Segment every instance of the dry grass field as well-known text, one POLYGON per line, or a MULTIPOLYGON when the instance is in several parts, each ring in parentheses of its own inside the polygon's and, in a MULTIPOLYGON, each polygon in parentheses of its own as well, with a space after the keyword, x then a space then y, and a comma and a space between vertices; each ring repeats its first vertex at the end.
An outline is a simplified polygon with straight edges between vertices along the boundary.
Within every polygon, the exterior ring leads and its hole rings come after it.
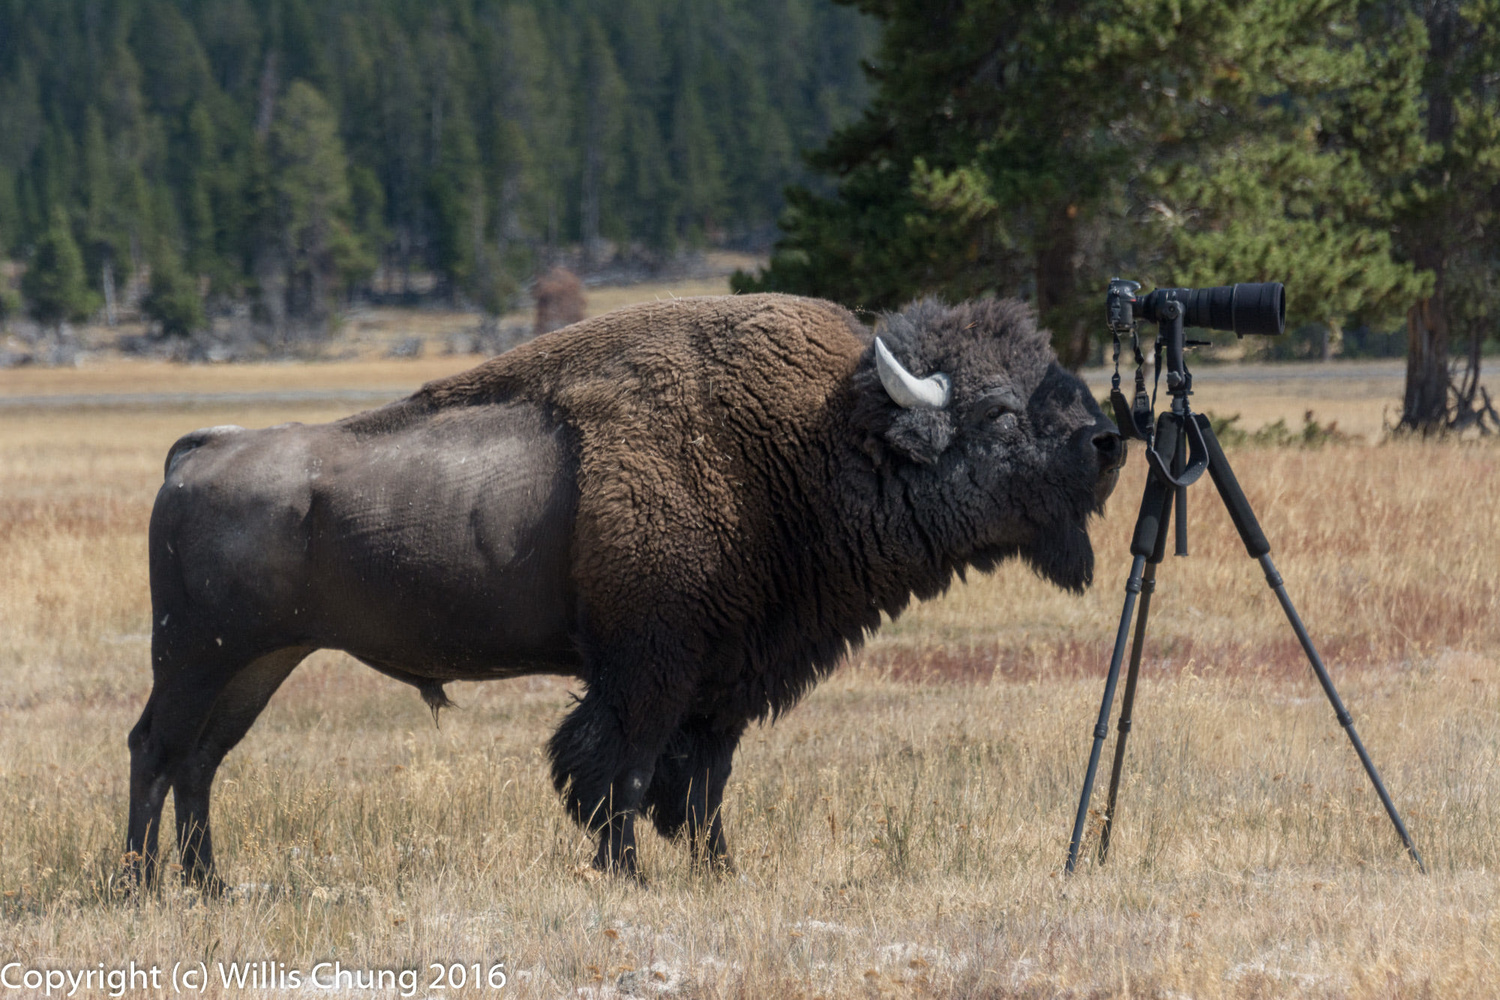
MULTIPOLYGON (((222 873, 235 888, 222 900, 175 889, 135 900, 121 886, 128 733, 149 688, 145 526, 168 444, 194 426, 331 419, 348 404, 297 403, 95 408, 0 407, 0 961, 23 970, 205 964, 211 997, 295 994, 219 985, 218 963, 273 960, 304 974, 322 960, 357 970, 416 969, 416 985, 343 995, 581 997, 1490 997, 1500 978, 1500 449, 1469 444, 1365 443, 1314 450, 1242 448, 1231 452, 1291 589, 1432 871, 1424 878, 1408 862, 1265 586, 1207 485, 1193 491, 1192 557, 1164 564, 1111 859, 1064 879, 1061 868, 1128 562, 1126 543, 1143 474, 1138 454, 1095 535, 1100 580, 1085 598, 1063 595, 1014 565, 907 613, 779 723, 749 731, 724 807, 741 875, 723 882, 694 875, 683 847, 644 837, 644 885, 593 876, 590 844, 563 816, 539 748, 568 705, 567 679, 455 685, 440 730, 413 691, 333 653, 320 653, 295 673, 220 773, 214 810, 222 873), (505 987, 435 988, 429 964, 505 963, 505 987)), ((49 392, 243 389, 251 385, 413 386, 439 367, 438 359, 344 368, 159 368, 58 374, 49 392)), ((1312 402, 1263 381, 1207 386, 1200 404, 1253 426, 1281 414, 1295 428, 1307 404, 1323 419, 1363 428, 1391 397, 1322 380, 1312 402)), ((45 391, 0 372, 0 396, 45 391)), ((96 983, 73 996, 108 996, 96 983)))

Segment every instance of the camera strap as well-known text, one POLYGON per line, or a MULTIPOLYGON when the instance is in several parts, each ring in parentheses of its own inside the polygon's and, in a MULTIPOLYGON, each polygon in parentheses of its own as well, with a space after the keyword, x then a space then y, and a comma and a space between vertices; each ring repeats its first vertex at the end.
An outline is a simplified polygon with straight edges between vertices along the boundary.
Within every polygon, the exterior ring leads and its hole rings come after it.
POLYGON ((1127 399, 1121 389, 1120 362, 1121 344, 1119 332, 1112 328, 1114 370, 1111 381, 1111 405, 1114 412, 1115 421, 1124 437, 1150 442, 1154 436, 1153 397, 1147 394, 1144 373, 1144 357, 1140 344, 1138 326, 1131 326, 1132 346, 1136 363, 1134 394, 1133 402, 1127 399))

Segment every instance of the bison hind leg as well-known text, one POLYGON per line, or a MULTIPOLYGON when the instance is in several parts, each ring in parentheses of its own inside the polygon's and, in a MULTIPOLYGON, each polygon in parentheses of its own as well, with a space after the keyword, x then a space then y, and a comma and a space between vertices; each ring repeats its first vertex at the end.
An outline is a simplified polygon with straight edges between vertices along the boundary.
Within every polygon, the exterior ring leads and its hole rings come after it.
POLYGON ((653 778, 642 803, 660 834, 670 839, 685 832, 694 863, 724 874, 734 871, 721 819, 723 793, 731 770, 733 755, 746 726, 743 720, 727 721, 698 716, 687 719, 670 739, 656 763, 653 778))
POLYGON ((215 639, 190 642, 167 637, 159 624, 153 638, 153 687, 140 717, 129 736, 130 763, 130 799, 126 856, 136 880, 152 885, 158 868, 158 837, 161 814, 167 791, 173 786, 190 755, 222 689, 246 661, 215 639))
POLYGON ((151 740, 157 706, 154 691, 128 738, 131 760, 129 782, 129 811, 125 860, 136 885, 150 887, 157 873, 159 821, 169 783, 169 776, 162 767, 160 748, 151 740))
POLYGON ((222 688, 193 747, 179 767, 173 783, 178 849, 185 880, 210 892, 222 891, 223 884, 214 872, 213 846, 209 820, 210 790, 218 768, 227 753, 240 742, 280 685, 311 651, 311 647, 291 647, 261 656, 239 669, 222 688))

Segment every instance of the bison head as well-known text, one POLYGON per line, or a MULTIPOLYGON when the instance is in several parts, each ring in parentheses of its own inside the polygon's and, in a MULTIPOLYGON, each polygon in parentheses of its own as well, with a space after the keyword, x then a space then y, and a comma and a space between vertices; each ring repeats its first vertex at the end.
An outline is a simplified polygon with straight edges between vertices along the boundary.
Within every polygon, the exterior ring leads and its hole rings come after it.
POLYGON ((927 299, 883 317, 857 377, 869 449, 889 474, 897 477, 926 542, 944 562, 988 569, 1007 557, 1019 555, 1045 577, 1068 589, 1081 590, 1092 581, 1093 553, 1086 528, 1113 489, 1126 451, 1113 423, 1107 420, 1082 380, 1061 367, 1027 305, 1014 300, 982 300, 951 306, 927 299))

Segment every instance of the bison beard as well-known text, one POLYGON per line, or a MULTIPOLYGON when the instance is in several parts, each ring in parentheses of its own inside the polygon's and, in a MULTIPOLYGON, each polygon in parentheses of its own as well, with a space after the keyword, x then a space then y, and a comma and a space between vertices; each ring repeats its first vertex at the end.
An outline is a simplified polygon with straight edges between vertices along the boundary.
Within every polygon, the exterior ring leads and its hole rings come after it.
POLYGON ((403 401, 329 425, 195 431, 173 446, 152 518, 153 690, 131 737, 129 846, 148 880, 156 866, 156 828, 167 789, 175 790, 179 848, 186 877, 213 882, 208 800, 214 772, 288 674, 314 648, 338 648, 417 688, 436 713, 446 682, 562 672, 580 678, 587 690, 549 742, 554 780, 574 818, 599 834, 597 866, 634 870, 634 815, 644 811, 664 836, 686 835, 695 858, 729 867, 719 809, 735 749, 748 723, 784 711, 881 622, 945 588, 956 573, 1019 556, 1064 588, 1086 587, 1093 568, 1086 523, 1102 505, 1124 456, 1119 438, 1078 379, 1059 368, 1028 310, 1018 302, 919 303, 881 320, 878 343, 846 310, 826 302, 773 295, 673 301, 633 307, 541 337, 466 373, 432 383, 403 401))

